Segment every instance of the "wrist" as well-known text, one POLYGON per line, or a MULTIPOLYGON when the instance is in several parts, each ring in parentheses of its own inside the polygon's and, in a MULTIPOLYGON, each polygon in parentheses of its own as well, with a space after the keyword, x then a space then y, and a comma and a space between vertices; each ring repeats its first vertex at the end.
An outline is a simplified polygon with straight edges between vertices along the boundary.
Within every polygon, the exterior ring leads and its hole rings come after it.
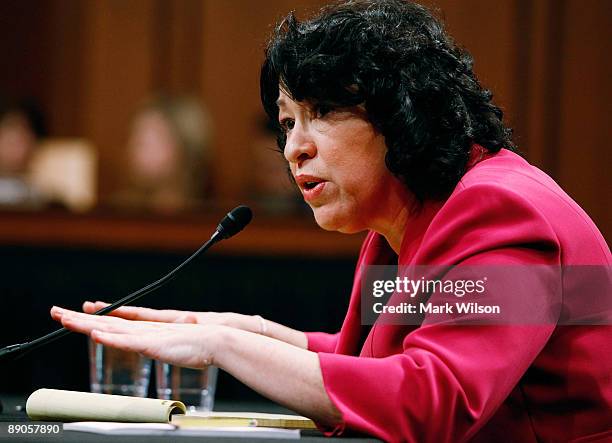
POLYGON ((214 332, 207 337, 209 352, 209 358, 205 365, 213 365, 223 369, 222 357, 228 353, 228 349, 232 346, 230 344, 233 338, 231 333, 238 330, 229 326, 219 325, 214 325, 214 332))

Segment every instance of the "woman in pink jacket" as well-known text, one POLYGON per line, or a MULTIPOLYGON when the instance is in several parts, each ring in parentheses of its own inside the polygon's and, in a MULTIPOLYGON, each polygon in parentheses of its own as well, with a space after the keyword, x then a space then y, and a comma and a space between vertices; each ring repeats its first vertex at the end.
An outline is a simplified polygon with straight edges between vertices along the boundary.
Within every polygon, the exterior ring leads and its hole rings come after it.
MULTIPOLYGON (((322 229, 351 233, 369 231, 359 258, 349 308, 341 330, 335 335, 297 331, 258 317, 229 313, 200 313, 128 307, 116 311, 113 317, 97 317, 53 307, 51 315, 69 329, 89 334, 96 342, 138 352, 159 360, 190 367, 219 366, 265 396, 315 420, 329 434, 357 431, 389 441, 565 441, 589 436, 612 437, 612 339, 609 317, 611 255, 607 244, 591 220, 552 179, 515 153, 510 130, 502 123, 502 112, 491 101, 492 94, 481 87, 473 72, 469 54, 455 46, 438 21, 425 8, 407 1, 351 1, 327 8, 311 20, 299 21, 291 14, 278 27, 268 47, 260 79, 263 106, 278 128, 278 141, 297 184, 322 229), (431 310, 398 316, 382 306, 408 306, 411 298, 402 297, 402 280, 414 265, 435 265, 458 271, 479 266, 514 266, 518 269, 490 292, 503 303, 511 299, 534 317, 495 318, 482 313, 437 318, 431 310), (386 303, 377 304, 378 319, 372 328, 362 322, 364 311, 373 309, 362 295, 371 265, 400 265, 396 281, 390 278, 386 303), (570 266, 586 266, 604 271, 595 292, 577 290, 577 282, 568 277, 570 266), (575 307, 588 306, 587 312, 576 312, 575 307), (580 294, 579 304, 572 304, 576 293, 580 294)), ((440 295, 422 292, 411 301, 427 303, 440 295)), ((87 302, 83 310, 92 313, 104 304, 87 302)))

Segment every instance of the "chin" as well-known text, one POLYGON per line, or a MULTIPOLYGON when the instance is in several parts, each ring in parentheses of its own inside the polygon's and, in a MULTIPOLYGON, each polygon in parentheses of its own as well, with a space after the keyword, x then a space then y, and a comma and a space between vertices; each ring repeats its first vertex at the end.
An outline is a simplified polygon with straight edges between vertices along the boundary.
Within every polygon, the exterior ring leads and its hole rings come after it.
POLYGON ((313 211, 316 223, 323 229, 327 231, 334 231, 349 234, 355 233, 360 231, 363 229, 358 229, 353 226, 353 221, 346 211, 338 211, 330 210, 325 207, 311 208, 313 211))

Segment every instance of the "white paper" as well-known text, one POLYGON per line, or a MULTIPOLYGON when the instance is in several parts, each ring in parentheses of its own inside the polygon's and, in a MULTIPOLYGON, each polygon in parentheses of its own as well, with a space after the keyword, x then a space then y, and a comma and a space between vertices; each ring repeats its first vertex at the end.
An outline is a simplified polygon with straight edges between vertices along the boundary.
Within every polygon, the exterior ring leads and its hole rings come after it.
POLYGON ((274 439, 300 439, 300 431, 296 430, 272 428, 244 427, 210 427, 183 429, 176 429, 176 427, 170 424, 154 423, 131 423, 109 422, 73 422, 75 423, 64 423, 64 431, 77 431, 108 435, 149 435, 186 436, 221 437, 245 437, 255 439, 259 438, 274 439))
POLYGON ((88 432, 100 434, 125 435, 146 435, 164 433, 168 431, 174 431, 176 427, 174 425, 161 423, 133 423, 111 422, 103 422, 88 421, 84 422, 64 423, 64 431, 75 431, 88 432))

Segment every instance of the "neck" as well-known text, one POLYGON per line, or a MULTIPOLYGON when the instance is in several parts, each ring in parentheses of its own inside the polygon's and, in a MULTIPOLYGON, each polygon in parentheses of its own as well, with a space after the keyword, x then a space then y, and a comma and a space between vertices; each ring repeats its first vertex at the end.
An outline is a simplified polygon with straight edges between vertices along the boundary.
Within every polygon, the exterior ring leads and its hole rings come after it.
POLYGON ((395 253, 399 256, 401 246, 407 225, 414 216, 414 210, 416 201, 414 197, 401 182, 395 181, 392 187, 392 192, 389 193, 386 199, 383 203, 384 207, 383 216, 377 218, 373 223, 371 229, 383 235, 395 253))

